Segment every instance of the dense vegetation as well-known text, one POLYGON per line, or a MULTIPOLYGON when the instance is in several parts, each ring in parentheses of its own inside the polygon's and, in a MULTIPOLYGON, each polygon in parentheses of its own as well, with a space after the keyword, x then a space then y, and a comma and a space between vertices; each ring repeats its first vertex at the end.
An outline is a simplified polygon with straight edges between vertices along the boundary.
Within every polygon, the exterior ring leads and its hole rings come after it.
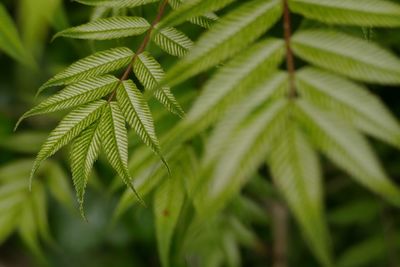
POLYGON ((66 266, 317 266, 398 266, 400 246, 399 217, 396 211, 400 205, 399 170, 400 125, 397 118, 400 75, 399 41, 400 2, 384 0, 78 0, 74 3, 48 0, 22 0, 0 3, 0 49, 4 52, 1 63, 0 194, 0 263, 11 264, 66 266), (72 196, 75 188, 77 201, 72 196))

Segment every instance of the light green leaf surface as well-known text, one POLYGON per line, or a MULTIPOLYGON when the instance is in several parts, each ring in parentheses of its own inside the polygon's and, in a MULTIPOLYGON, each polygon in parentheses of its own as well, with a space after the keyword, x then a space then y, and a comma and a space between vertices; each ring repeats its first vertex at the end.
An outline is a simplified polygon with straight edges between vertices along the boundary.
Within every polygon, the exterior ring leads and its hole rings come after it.
POLYGON ((302 15, 308 18, 318 20, 322 22, 333 24, 349 25, 371 27, 396 27, 400 26, 400 5, 394 2, 385 0, 290 0, 289 3, 291 11, 302 15))
POLYGON ((297 72, 296 77, 296 85, 300 93, 302 98, 306 99, 315 105, 335 113, 343 119, 349 122, 361 130, 368 134, 395 146, 400 147, 400 126, 396 118, 389 111, 378 97, 370 93, 367 88, 336 75, 319 69, 307 67, 297 72))
POLYGON ((143 202, 133 186, 131 177, 128 170, 128 144, 127 131, 125 127, 125 120, 120 108, 116 102, 110 102, 106 107, 100 121, 100 130, 101 142, 105 153, 111 165, 115 170, 123 181, 129 187, 142 203, 143 202))
POLYGON ((146 90, 154 94, 155 98, 161 103, 172 113, 183 117, 184 112, 183 110, 171 92, 170 87, 164 86, 158 90, 154 91, 158 86, 160 81, 162 80, 165 75, 164 71, 159 63, 147 52, 144 52, 138 55, 134 63, 133 69, 135 74, 139 80, 146 90))
POLYGON ((366 82, 393 85, 400 84, 400 60, 392 53, 371 42, 342 33, 326 30, 304 30, 295 34, 292 39, 292 47, 295 54, 301 58, 315 65, 332 71, 354 79, 366 82))
POLYGON ((187 53, 193 46, 193 42, 185 34, 178 30, 172 27, 168 27, 159 30, 157 29, 153 37, 153 42, 157 44, 160 48, 169 54, 174 55, 172 56, 182 57, 187 54, 187 53))
POLYGON ((340 120, 331 113, 327 113, 302 100, 297 102, 295 113, 297 118, 301 123, 306 131, 310 139, 329 159, 352 176, 357 181, 393 204, 400 205, 400 191, 396 185, 388 179, 383 169, 364 137, 346 123, 340 120))
POLYGON ((119 47, 106 50, 95 53, 76 62, 71 65, 61 72, 56 75, 39 88, 38 94, 42 92, 44 89, 55 86, 67 85, 84 80, 120 69, 128 65, 131 61, 134 55, 134 54, 130 49, 123 47, 119 47))
POLYGON ((205 85, 200 96, 197 99, 190 111, 187 115, 183 122, 187 130, 196 131, 204 129, 217 119, 226 109, 235 98, 237 99, 250 88, 258 85, 258 82, 262 81, 268 74, 274 71, 283 59, 284 53, 284 44, 281 40, 273 39, 268 39, 259 42, 234 58, 218 71, 205 85))
POLYGON ((109 94, 116 89, 119 83, 118 79, 109 75, 104 75, 106 76, 93 77, 68 86, 64 89, 40 103, 40 104, 27 112, 20 118, 16 126, 24 119, 33 116, 67 109, 79 106, 99 99, 109 94))
POLYGON ((148 23, 146 19, 140 17, 116 16, 115 17, 105 18, 100 19, 89 22, 89 23, 67 29, 60 32, 55 35, 54 38, 61 37, 75 38, 80 39, 103 40, 116 39, 131 36, 140 35, 146 32, 150 28, 150 24, 148 23))
POLYGON ((206 70, 231 57, 252 43, 277 22, 282 12, 282 3, 278 0, 254 0, 245 3, 221 19, 208 31, 199 39, 188 55, 184 58, 168 72, 166 77, 162 84, 163 85, 167 84, 171 86, 175 85, 201 72, 206 70))
POLYGON ((67 144, 80 134, 81 132, 98 119, 99 119, 104 109, 106 101, 102 100, 97 101, 78 108, 67 115, 60 123, 50 134, 48 138, 42 147, 37 156, 34 164, 31 171, 30 180, 32 180, 35 173, 38 168, 43 161, 57 152, 62 147, 67 144))
POLYGON ((85 218, 83 203, 84 205, 84 199, 85 191, 91 171, 100 151, 100 121, 98 120, 82 132, 80 136, 74 140, 71 150, 70 156, 72 176, 73 182, 75 188, 78 201, 80 207, 80 211, 83 218, 85 218))
POLYGON ((268 161, 272 172, 272 176, 276 185, 281 192, 301 227, 304 235, 316 256, 323 266, 333 266, 331 253, 329 236, 327 227, 323 212, 323 205, 321 177, 321 172, 317 156, 308 142, 293 123, 293 121, 289 121, 284 129, 276 139, 272 146, 271 152, 268 156, 268 161))
POLYGON ((228 5, 235 0, 221 0, 217 1, 213 0, 186 0, 167 16, 160 22, 160 27, 168 27, 175 26, 192 18, 198 17, 207 13, 211 12, 216 11, 228 5))

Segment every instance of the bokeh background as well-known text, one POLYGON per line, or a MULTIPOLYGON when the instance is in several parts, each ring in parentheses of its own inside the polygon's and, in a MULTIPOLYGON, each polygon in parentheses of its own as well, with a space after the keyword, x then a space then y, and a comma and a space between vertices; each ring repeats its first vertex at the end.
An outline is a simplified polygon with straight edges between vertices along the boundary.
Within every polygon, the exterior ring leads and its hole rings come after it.
MULTIPOLYGON (((4 51, 0 52, 0 266, 89 266, 97 267, 108 266, 160 266, 158 257, 152 209, 139 206, 130 207, 115 219, 115 210, 123 191, 114 180, 114 173, 103 158, 98 161, 86 197, 86 211, 89 222, 85 222, 80 216, 72 188, 68 166, 68 149, 63 150, 45 164, 40 171, 31 194, 27 188, 29 171, 35 155, 48 133, 64 115, 58 113, 29 119, 14 133, 13 128, 20 115, 42 99, 35 97, 36 89, 51 76, 73 62, 96 51, 115 46, 127 46, 135 50, 142 37, 127 39, 123 41, 92 42, 57 39, 51 43, 52 35, 62 29, 83 23, 104 12, 66 0, 0 0, 15 23, 26 53, 22 59, 17 60, 4 51)), ((389 205, 355 183, 329 163, 324 162, 327 214, 339 267, 396 267, 400 266, 400 217, 399 210, 389 205)), ((268 172, 262 168, 257 176, 245 189, 246 195, 256 204, 250 218, 241 209, 249 210, 249 206, 233 205, 232 209, 247 219, 253 239, 239 247, 242 257, 241 266, 272 266, 274 259, 272 250, 274 237, 274 209, 281 213, 289 227, 287 248, 291 266, 318 266, 303 240, 298 228, 268 181, 268 172)), ((400 153, 393 148, 371 140, 390 177, 400 184, 400 153)), ((400 54, 400 30, 354 29, 364 35, 400 54)), ((186 111, 208 73, 203 75, 173 90, 186 111)), ((400 88, 387 88, 375 86, 370 89, 380 96, 390 109, 400 118, 400 88)), ((178 119, 167 114, 156 104, 152 104, 152 110, 157 119, 156 128, 160 135, 172 129, 178 119)), ((152 52, 166 69, 174 63, 173 58, 150 46, 152 52)), ((130 138, 132 154, 139 158, 144 148, 133 134, 130 138)), ((145 17, 153 17, 157 5, 150 5, 133 11, 145 17)), ((195 40, 201 33, 202 29, 186 24, 182 29, 195 40)), ((210 241, 197 240, 199 246, 212 248, 210 241)), ((211 229, 206 232, 218 238, 218 229, 211 229)), ((173 257, 180 258, 179 249, 175 249, 173 257)), ((294 25, 301 24, 295 17, 294 25)), ((129 12, 115 10, 109 12, 129 12)))

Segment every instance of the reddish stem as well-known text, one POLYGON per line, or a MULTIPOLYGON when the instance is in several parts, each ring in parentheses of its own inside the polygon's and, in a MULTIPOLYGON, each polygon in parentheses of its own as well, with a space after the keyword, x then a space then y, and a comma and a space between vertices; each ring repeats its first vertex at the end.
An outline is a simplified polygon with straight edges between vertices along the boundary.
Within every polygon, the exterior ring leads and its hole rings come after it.
POLYGON ((295 69, 294 58, 293 53, 291 47, 291 37, 292 33, 291 24, 291 19, 290 12, 288 4, 288 0, 283 0, 283 4, 284 20, 283 22, 284 26, 284 35, 285 39, 286 55, 286 61, 287 69, 289 76, 289 93, 288 97, 292 99, 296 97, 297 95, 295 81, 295 69))

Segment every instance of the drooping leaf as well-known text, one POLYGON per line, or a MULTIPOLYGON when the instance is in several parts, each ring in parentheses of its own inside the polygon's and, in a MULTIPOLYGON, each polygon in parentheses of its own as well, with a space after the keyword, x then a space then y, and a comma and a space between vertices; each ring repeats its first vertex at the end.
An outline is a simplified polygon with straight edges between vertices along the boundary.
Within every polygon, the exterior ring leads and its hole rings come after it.
POLYGON ((290 0, 289 3, 291 11, 302 15, 308 18, 318 20, 322 22, 336 24, 361 26, 372 27, 396 27, 400 26, 400 5, 390 1, 382 0, 302 0, 290 0))
POLYGON ((163 267, 167 267, 170 266, 170 248, 173 235, 184 201, 184 188, 181 182, 182 177, 174 176, 167 180, 160 186, 155 194, 154 201, 154 209, 156 229, 158 248, 162 264, 163 267))
POLYGON ((278 188, 282 193, 289 206, 293 212, 304 233, 305 237, 308 241, 313 251, 323 266, 333 266, 330 248, 330 242, 326 223, 323 212, 323 206, 321 176, 321 172, 317 156, 308 142, 303 135, 297 128, 297 125, 293 125, 293 121, 289 121, 280 135, 275 140, 268 158, 269 165, 271 168, 273 178, 278 188))
POLYGON ((376 83, 393 85, 400 84, 400 61, 395 55, 373 43, 342 33, 326 30, 305 30, 295 34, 292 39, 292 47, 295 54, 307 61, 318 66, 357 80, 376 83))
POLYGON ((297 101, 296 109, 294 113, 305 129, 309 136, 311 141, 333 162, 352 176, 357 181, 379 195, 396 205, 400 205, 400 191, 394 183, 389 180, 364 137, 346 123, 337 119, 332 113, 328 113, 311 105, 311 104, 303 100, 297 101))
POLYGON ((198 17, 207 13, 211 12, 216 11, 228 5, 235 0, 221 0, 217 1, 213 0, 186 0, 167 16, 161 21, 160 26, 163 27, 170 27, 175 26, 189 19, 193 18, 198 17))
POLYGON ((55 35, 54 38, 60 37, 64 37, 82 39, 102 40, 115 39, 131 36, 138 35, 145 33, 150 27, 150 25, 147 20, 141 17, 115 16, 116 17, 104 18, 100 19, 89 22, 89 23, 67 29, 60 32, 55 35))
POLYGON ((282 130, 281 126, 286 118, 288 104, 283 100, 278 100, 270 104, 264 105, 264 107, 250 115, 236 130, 232 132, 225 144, 223 152, 216 162, 218 162, 212 170, 202 169, 203 177, 209 177, 208 179, 201 182, 201 187, 197 196, 196 205, 203 217, 207 217, 225 206, 232 196, 237 193, 250 176, 265 160, 266 155, 276 135, 282 130))
POLYGON ((111 165, 115 170, 124 182, 134 193, 143 204, 143 202, 133 186, 131 177, 128 170, 128 144, 127 131, 125 127, 125 120, 120 108, 116 102, 109 102, 106 106, 99 125, 100 131, 101 143, 108 159, 111 165))
POLYGON ((84 203, 84 197, 85 191, 93 164, 96 160, 98 156, 100 148, 100 124, 98 120, 82 132, 81 134, 73 143, 70 156, 71 162, 72 177, 75 188, 82 217, 85 218, 83 205, 84 203))
POLYGON ((123 47, 118 48, 114 48, 98 52, 80 60, 74 63, 61 72, 56 75, 48 81, 38 90, 38 94, 47 88, 55 86, 66 85, 80 81, 88 79, 88 78, 111 72, 127 66, 132 59, 134 54, 130 49, 123 47))
POLYGON ((88 5, 93 6, 99 6, 113 8, 131 8, 159 1, 160 0, 74 0, 77 2, 88 5))
POLYGON ((160 30, 157 30, 153 38, 154 43, 156 43, 161 49, 170 54, 178 57, 182 57, 187 54, 187 52, 192 48, 193 42, 185 34, 178 30, 172 27, 168 27, 160 30))
POLYGON ((144 52, 138 55, 134 63, 133 69, 135 74, 146 90, 150 91, 153 93, 157 100, 161 102, 170 112, 178 115, 183 116, 184 112, 179 104, 171 92, 169 87, 165 86, 155 91, 151 91, 157 88, 159 83, 165 75, 163 70, 160 64, 147 52, 144 52))
POLYGON ((110 75, 104 75, 106 76, 93 77, 68 86, 61 91, 45 100, 35 107, 24 114, 20 119, 16 126, 17 127, 20 122, 26 118, 33 116, 67 109, 85 104, 101 98, 107 95, 117 88, 119 81, 118 79, 110 75))
POLYGON ((378 98, 370 93, 367 88, 325 71, 314 68, 306 68, 296 72, 296 85, 302 97, 316 105, 334 112, 342 118, 348 121, 366 133, 378 138, 398 147, 400 146, 400 126, 396 119, 378 98))
POLYGON ((10 56, 22 63, 29 66, 33 66, 34 62, 32 57, 26 50, 18 34, 18 32, 14 24, 5 7, 0 2, 0 49, 10 56))
POLYGON ((160 147, 158 139, 155 131, 154 122, 147 103, 144 99, 142 93, 138 90, 136 86, 131 80, 127 80, 122 83, 119 87, 117 91, 117 100, 125 119, 135 131, 142 140, 148 146, 165 161, 162 156, 160 147))
POLYGON ((94 122, 99 119, 104 109, 106 101, 102 100, 97 101, 78 108, 67 115, 60 123, 50 134, 48 138, 42 147, 37 156, 31 171, 30 180, 32 180, 35 173, 38 168, 43 161, 57 152, 57 151, 76 137, 85 129, 94 122))
POLYGON ((282 10, 282 6, 281 1, 275 0, 263 1, 265 0, 253 0, 242 5, 221 19, 208 31, 202 36, 188 54, 175 66, 169 71, 162 85, 167 84, 171 86, 175 85, 233 56, 251 43, 259 37, 273 25, 280 17, 282 10))
POLYGON ((218 71, 205 85, 200 96, 199 96, 183 122, 186 126, 187 130, 193 132, 204 129, 217 119, 229 105, 233 99, 240 99, 237 97, 250 88, 258 85, 259 82, 270 73, 275 71, 277 67, 283 59, 284 51, 284 44, 281 40, 273 39, 269 39, 259 42, 234 58, 218 71))
POLYGON ((215 126, 207 142, 202 164, 204 166, 208 166, 217 160, 219 155, 224 151, 224 147, 232 132, 233 132, 254 112, 261 106, 267 103, 271 98, 284 95, 287 90, 287 81, 288 77, 286 73, 280 72, 265 77, 263 81, 252 89, 243 100, 230 106, 228 110, 223 114, 225 114, 215 126))

